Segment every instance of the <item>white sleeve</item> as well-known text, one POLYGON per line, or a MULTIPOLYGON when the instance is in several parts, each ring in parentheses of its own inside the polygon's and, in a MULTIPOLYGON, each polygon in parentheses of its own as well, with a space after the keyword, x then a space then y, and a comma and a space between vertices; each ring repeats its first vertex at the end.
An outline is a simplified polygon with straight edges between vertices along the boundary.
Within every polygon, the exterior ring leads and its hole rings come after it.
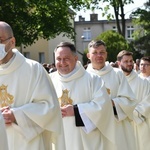
POLYGON ((78 107, 80 115, 85 126, 86 127, 82 127, 83 129, 87 134, 94 130, 96 127, 92 122, 85 114, 84 112, 83 114, 82 106, 81 108, 79 104, 78 103, 78 107))
POLYGON ((28 118, 20 108, 15 108, 11 109, 13 112, 16 119, 17 124, 13 123, 13 127, 17 130, 29 141, 31 140, 38 135, 43 132, 43 130, 40 126, 35 123, 29 118, 28 118), (31 129, 32 127, 32 131, 31 129))

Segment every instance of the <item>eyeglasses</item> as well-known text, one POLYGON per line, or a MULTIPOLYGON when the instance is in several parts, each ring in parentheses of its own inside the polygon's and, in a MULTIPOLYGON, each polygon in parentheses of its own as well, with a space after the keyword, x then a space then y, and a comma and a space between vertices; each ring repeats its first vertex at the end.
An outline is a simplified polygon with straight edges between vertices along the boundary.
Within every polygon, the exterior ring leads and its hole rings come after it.
POLYGON ((4 40, 0 39, 0 43, 3 43, 8 40, 12 38, 13 37, 10 37, 4 40))
POLYGON ((150 64, 140 64, 140 66, 145 67, 146 67, 150 66, 150 64))

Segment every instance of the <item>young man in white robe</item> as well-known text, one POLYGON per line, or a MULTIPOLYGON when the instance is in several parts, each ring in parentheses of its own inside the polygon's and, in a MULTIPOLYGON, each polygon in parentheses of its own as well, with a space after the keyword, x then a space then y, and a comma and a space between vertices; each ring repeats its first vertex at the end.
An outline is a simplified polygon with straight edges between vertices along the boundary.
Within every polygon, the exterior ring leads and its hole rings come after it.
POLYGON ((145 56, 141 58, 140 61, 140 72, 139 76, 142 76, 140 77, 147 79, 150 83, 150 56, 145 56))
POLYGON ((15 47, 15 38, 13 34, 12 28, 6 22, 0 21, 0 103, 1 111, 5 121, 8 141, 9 150, 50 150, 54 149, 65 150, 63 146, 59 147, 58 142, 61 143, 61 139, 60 138, 63 134, 63 130, 61 130, 62 122, 61 114, 57 97, 55 90, 51 81, 43 66, 39 63, 35 61, 25 58, 15 47))
POLYGON ((116 125, 117 129, 116 134, 117 142, 116 140, 117 146, 117 150, 136 150, 135 143, 133 128, 130 122, 133 118, 133 111, 136 105, 135 98, 135 97, 124 75, 120 69, 112 67, 108 62, 106 62, 107 57, 106 44, 101 40, 93 40, 89 43, 88 48, 87 58, 92 62, 88 64, 87 71, 87 72, 92 73, 94 73, 98 75, 102 78, 104 82, 108 92, 111 99, 112 105, 114 109, 114 112, 116 120, 116 125))
POLYGON ((109 150, 112 148, 116 147, 115 142, 115 131, 113 111, 109 97, 103 81, 96 75, 89 74, 78 60, 76 49, 72 43, 66 42, 62 42, 55 48, 55 64, 57 71, 50 74, 52 80, 56 90, 61 109, 63 119, 63 123, 65 138, 66 150, 109 150))
POLYGON ((117 58, 118 63, 119 67, 124 73, 127 79, 130 86, 136 97, 138 103, 133 113, 134 115, 134 121, 133 123, 135 131, 136 142, 137 146, 136 150, 149 150, 150 148, 150 141, 149 143, 150 135, 150 94, 150 84, 146 79, 142 79, 139 75, 138 77, 137 71, 136 73, 134 69, 133 57, 133 53, 125 50, 123 50, 118 53, 117 58))

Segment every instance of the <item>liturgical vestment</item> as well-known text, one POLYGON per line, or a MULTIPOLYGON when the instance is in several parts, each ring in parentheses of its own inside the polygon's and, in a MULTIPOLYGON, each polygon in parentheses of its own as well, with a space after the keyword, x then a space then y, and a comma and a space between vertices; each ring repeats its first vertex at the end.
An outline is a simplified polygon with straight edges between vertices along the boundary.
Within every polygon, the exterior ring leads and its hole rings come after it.
POLYGON ((0 150, 8 150, 8 145, 6 131, 3 117, 1 113, 0 114, 0 150))
POLYGON ((146 77, 142 76, 142 74, 139 74, 140 77, 144 79, 147 79, 150 83, 150 76, 146 77))
POLYGON ((126 77, 127 79, 129 84, 136 97, 138 103, 137 106, 136 105, 133 115, 134 113, 134 120, 133 124, 135 133, 137 148, 136 150, 150 150, 150 114, 150 84, 148 81, 148 80, 141 78, 134 70, 127 76, 126 77))
POLYGON ((52 83, 48 75, 42 65, 32 60, 25 58, 17 49, 13 49, 14 56, 8 63, 0 66, 0 99, 1 107, 6 106, 10 106, 13 112, 16 119, 16 123, 12 123, 11 125, 6 126, 7 136, 8 138, 9 150, 50 150, 54 149, 65 150, 62 145, 58 148, 57 142, 61 143, 59 136, 61 132, 62 122, 59 104, 57 100, 57 96, 52 83))
POLYGON ((116 129, 117 127, 116 136, 117 150, 136 150, 135 140, 134 135, 133 128, 130 122, 133 120, 133 111, 135 107, 136 103, 135 101, 135 97, 124 75, 121 70, 117 68, 113 68, 107 61, 102 69, 98 70, 93 69, 91 64, 88 65, 87 70, 88 72, 97 74, 98 75, 102 78, 104 82, 110 97, 113 101, 115 106, 115 108, 114 108, 116 112, 115 114, 116 118, 116 129))
POLYGON ((103 82, 97 75, 93 74, 89 74, 84 68, 80 62, 78 61, 74 70, 70 74, 65 76, 59 74, 58 71, 50 74, 51 78, 56 89, 57 95, 59 100, 62 101, 66 99, 70 100, 71 105, 77 105, 83 122, 84 122, 84 126, 76 126, 75 120, 75 116, 63 117, 63 123, 65 138, 66 150, 109 150, 115 146, 115 131, 113 111, 110 100, 103 82))

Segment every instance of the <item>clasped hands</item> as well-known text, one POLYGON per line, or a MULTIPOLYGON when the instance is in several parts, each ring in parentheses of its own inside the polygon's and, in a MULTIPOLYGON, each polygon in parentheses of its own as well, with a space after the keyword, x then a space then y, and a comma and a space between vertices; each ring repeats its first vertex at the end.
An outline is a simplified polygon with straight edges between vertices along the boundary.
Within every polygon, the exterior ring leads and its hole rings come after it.
POLYGON ((2 114, 5 122, 5 124, 9 125, 15 122, 16 122, 13 112, 10 108, 9 106, 5 106, 7 107, 0 108, 2 114))
POLYGON ((73 116, 74 116, 74 110, 73 105, 69 105, 71 104, 67 105, 66 105, 62 107, 60 107, 61 109, 62 117, 73 116))

